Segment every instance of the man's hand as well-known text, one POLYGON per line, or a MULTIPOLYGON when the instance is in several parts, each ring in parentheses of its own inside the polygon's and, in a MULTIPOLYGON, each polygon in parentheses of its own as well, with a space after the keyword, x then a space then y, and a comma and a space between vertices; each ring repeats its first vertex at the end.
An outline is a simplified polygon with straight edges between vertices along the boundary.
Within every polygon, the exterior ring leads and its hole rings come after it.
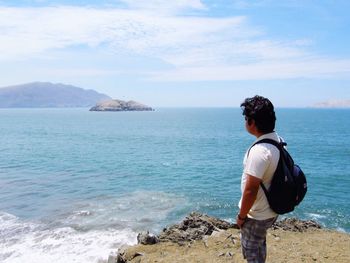
POLYGON ((241 228, 245 222, 247 218, 247 215, 246 217, 242 217, 238 214, 236 218, 236 223, 239 228, 241 228))

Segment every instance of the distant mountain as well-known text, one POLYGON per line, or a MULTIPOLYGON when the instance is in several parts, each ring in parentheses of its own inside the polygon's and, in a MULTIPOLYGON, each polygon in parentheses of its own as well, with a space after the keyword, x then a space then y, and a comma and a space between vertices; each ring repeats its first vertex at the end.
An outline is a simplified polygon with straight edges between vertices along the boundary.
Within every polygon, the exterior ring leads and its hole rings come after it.
POLYGON ((96 106, 92 107, 89 111, 153 111, 154 109, 146 105, 133 101, 125 101, 114 99, 116 100, 109 100, 97 103, 96 106))
POLYGON ((327 101, 318 103, 314 105, 314 107, 319 108, 350 108, 350 100, 329 100, 327 101))
POLYGON ((31 83, 0 88, 0 108, 33 108, 56 107, 90 107, 96 104, 97 102, 112 99, 108 96, 97 92, 93 90, 86 90, 75 86, 60 84, 55 84, 47 82, 35 82, 31 83))

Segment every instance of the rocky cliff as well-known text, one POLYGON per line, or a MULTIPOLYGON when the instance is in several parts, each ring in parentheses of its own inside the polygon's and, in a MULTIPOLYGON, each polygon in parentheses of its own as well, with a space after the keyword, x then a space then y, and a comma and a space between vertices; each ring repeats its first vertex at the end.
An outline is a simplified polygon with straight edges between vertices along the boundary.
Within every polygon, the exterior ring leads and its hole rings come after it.
MULTIPOLYGON (((166 228, 158 235, 152 235, 147 232, 140 233, 137 238, 139 244, 131 247, 126 246, 119 248, 117 254, 111 254, 108 259, 107 263, 123 263, 162 262, 166 263, 171 262, 189 262, 218 263, 231 262, 242 263, 246 262, 242 257, 240 241, 240 231, 236 224, 232 224, 223 220, 198 213, 192 213, 181 222, 166 228)), ((306 262, 328 262, 347 263, 350 255, 348 247, 350 240, 350 236, 345 233, 341 233, 322 229, 318 223, 312 220, 304 221, 296 219, 285 219, 276 223, 269 229, 267 237, 268 241, 268 257, 267 262, 285 263, 306 262)))

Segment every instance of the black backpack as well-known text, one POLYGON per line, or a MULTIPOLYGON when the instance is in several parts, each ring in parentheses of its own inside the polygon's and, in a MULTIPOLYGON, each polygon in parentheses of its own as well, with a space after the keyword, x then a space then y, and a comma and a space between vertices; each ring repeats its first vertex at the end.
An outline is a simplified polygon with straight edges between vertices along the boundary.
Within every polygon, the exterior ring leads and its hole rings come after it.
POLYGON ((266 189, 262 182, 260 184, 265 193, 269 204, 272 210, 278 214, 284 214, 293 211, 295 207, 302 201, 307 191, 307 185, 306 178, 303 172, 299 166, 295 164, 292 158, 285 148, 287 144, 284 142, 277 142, 271 139, 263 139, 257 142, 251 146, 261 143, 268 143, 273 145, 277 147, 280 152, 280 156, 279 160, 278 165, 272 179, 269 189, 266 189))

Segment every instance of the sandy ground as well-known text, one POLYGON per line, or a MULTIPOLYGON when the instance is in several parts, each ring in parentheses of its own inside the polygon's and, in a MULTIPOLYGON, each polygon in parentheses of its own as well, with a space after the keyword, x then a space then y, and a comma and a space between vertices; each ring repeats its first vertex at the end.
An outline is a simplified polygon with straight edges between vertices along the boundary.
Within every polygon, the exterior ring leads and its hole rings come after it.
MULTIPOLYGON (((295 232, 279 230, 269 230, 267 238, 268 246, 268 253, 267 262, 275 263, 286 262, 294 263, 303 262, 337 262, 350 263, 350 234, 326 230, 319 230, 312 229, 305 232, 295 232)), ((138 262, 142 263, 151 262, 181 263, 188 262, 208 263, 235 262, 239 263, 244 261, 240 248, 239 230, 234 229, 230 229, 225 231, 216 232, 202 240, 189 242, 181 246, 169 242, 159 243, 155 245, 137 245, 126 249, 125 258, 130 262, 138 262)))

